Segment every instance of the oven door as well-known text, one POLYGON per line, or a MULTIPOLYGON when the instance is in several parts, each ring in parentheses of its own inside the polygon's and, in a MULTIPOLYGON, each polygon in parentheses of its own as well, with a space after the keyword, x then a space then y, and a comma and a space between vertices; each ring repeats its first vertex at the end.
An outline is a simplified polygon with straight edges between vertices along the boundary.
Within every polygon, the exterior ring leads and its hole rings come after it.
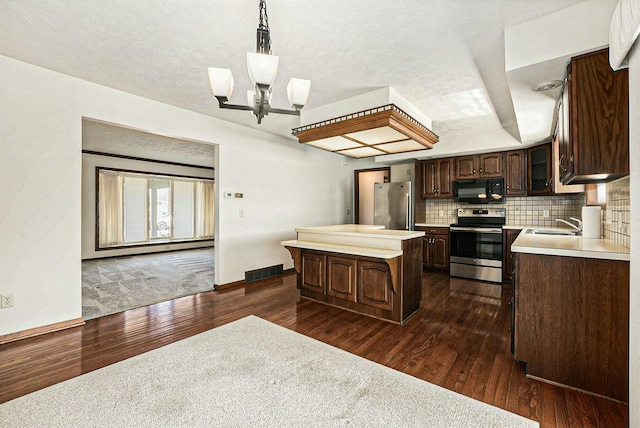
POLYGON ((450 232, 451 245, 450 260, 450 276, 468 278, 500 283, 502 282, 502 228, 478 227, 451 227, 450 232))
MULTIPOLYGON (((454 258, 475 259, 480 259, 488 262, 492 261, 501 263, 497 267, 502 265, 502 228, 476 227, 451 227, 450 239, 451 239, 450 253, 453 262, 454 258)), ((494 263, 484 263, 490 265, 494 265, 494 263)))

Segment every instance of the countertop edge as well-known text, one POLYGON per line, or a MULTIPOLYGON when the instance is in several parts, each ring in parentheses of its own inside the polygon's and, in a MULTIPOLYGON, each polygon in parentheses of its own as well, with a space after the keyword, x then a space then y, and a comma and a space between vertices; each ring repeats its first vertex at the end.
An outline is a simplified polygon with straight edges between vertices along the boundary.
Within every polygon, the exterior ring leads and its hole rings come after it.
POLYGON ((381 229, 371 229, 368 231, 343 231, 309 227, 310 228, 302 227, 300 228, 295 228, 296 233, 320 234, 323 235, 351 236, 358 237, 369 237, 379 239, 402 240, 407 240, 421 237, 425 235, 424 231, 420 231, 381 229))
POLYGON ((387 259, 391 259, 402 255, 404 253, 400 250, 391 250, 368 247, 363 247, 326 243, 310 241, 290 240, 279 243, 283 246, 287 246, 306 249, 331 252, 377 258, 387 259))
POLYGON ((524 228, 511 246, 511 251, 515 253, 519 253, 560 256, 597 259, 624 261, 630 261, 630 253, 628 249, 625 251, 615 251, 622 246, 609 240, 602 239, 585 242, 581 241, 588 238, 583 238, 579 236, 554 236, 553 243, 543 237, 537 240, 536 235, 529 235, 526 233, 529 228, 524 228), (558 242, 568 242, 575 243, 575 246, 586 246, 587 248, 563 248, 558 242), (602 249, 593 249, 587 247, 593 243, 598 243, 603 245, 612 247, 613 251, 606 248, 602 249), (522 241, 525 241, 524 245, 522 241))

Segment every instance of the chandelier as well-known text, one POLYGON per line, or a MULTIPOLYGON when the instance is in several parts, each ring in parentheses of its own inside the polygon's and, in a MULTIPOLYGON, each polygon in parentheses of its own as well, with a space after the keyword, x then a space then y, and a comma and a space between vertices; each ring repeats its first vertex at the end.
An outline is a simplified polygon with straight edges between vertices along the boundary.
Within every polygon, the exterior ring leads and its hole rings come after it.
POLYGON ((293 110, 276 109, 271 107, 272 86, 276 78, 279 60, 278 56, 272 55, 270 34, 266 4, 265 0, 259 0, 259 22, 257 30, 257 45, 255 53, 247 52, 247 67, 250 80, 255 89, 247 91, 247 105, 237 105, 228 103, 233 91, 234 82, 231 70, 212 67, 208 67, 208 74, 211 91, 218 101, 220 108, 251 111, 260 125, 263 117, 271 113, 298 115, 306 103, 309 95, 311 82, 307 80, 295 78, 290 79, 287 89, 288 100, 293 110))

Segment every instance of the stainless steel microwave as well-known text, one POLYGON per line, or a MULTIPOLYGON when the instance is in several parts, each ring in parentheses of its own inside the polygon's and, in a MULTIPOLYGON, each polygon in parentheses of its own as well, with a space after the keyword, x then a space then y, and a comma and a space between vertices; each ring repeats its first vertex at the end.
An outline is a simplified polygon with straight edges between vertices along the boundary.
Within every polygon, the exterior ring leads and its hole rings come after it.
POLYGON ((504 178, 492 178, 486 179, 455 180, 453 184, 454 196, 454 201, 474 204, 499 203, 505 203, 504 186, 504 178))

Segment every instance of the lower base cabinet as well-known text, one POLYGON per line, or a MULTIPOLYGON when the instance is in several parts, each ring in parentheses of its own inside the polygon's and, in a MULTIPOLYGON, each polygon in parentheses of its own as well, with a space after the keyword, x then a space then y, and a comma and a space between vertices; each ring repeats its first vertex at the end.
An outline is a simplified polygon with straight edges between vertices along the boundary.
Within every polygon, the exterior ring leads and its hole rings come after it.
POLYGON ((358 264, 358 292, 358 300, 360 303, 384 310, 392 310, 394 295, 391 282, 391 277, 389 267, 386 263, 382 263, 369 261, 360 261, 358 264))
POLYGON ((502 266, 503 272, 503 278, 502 282, 505 284, 512 284, 513 280, 514 273, 515 267, 514 259, 514 255, 511 250, 511 246, 522 230, 523 229, 503 229, 503 262, 502 266))
POLYGON ((402 255, 389 259, 362 256, 292 247, 286 247, 292 254, 297 273, 297 283, 301 296, 321 302, 381 319, 402 324, 419 309, 422 295, 422 237, 402 240, 402 255))
POLYGON ((615 399, 624 402, 628 402, 629 300, 629 261, 622 261, 516 253, 516 272, 514 280, 515 302, 515 359, 527 363, 526 373, 530 376, 615 399))
POLYGON ((357 297, 356 292, 356 272, 357 264, 355 259, 333 256, 327 256, 327 289, 326 294, 333 297, 355 302, 357 297))
POLYGON ((323 254, 315 252, 306 251, 302 253, 301 274, 299 284, 299 288, 323 293, 325 292, 325 276, 326 256, 323 254))
POLYGON ((449 271, 450 263, 450 245, 449 228, 445 227, 439 227, 431 228, 418 226, 414 229, 417 231, 424 231, 425 235, 423 238, 423 267, 426 268, 438 270, 449 271))

